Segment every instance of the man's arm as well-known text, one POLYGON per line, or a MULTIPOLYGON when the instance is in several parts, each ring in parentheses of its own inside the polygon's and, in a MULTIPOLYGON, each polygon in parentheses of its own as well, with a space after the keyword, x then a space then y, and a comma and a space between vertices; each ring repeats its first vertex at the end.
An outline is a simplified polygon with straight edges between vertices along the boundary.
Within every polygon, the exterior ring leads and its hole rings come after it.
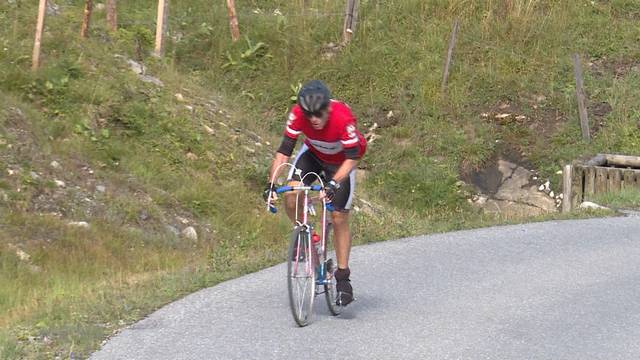
POLYGON ((277 152, 272 162, 271 167, 269 173, 268 183, 271 183, 273 178, 273 182, 277 176, 276 171, 281 164, 287 163, 290 157, 282 153, 278 152, 277 152))
POLYGON ((356 159, 346 159, 340 166, 336 172, 333 178, 334 181, 339 184, 340 183, 349 176, 349 175, 356 167, 359 161, 356 159))

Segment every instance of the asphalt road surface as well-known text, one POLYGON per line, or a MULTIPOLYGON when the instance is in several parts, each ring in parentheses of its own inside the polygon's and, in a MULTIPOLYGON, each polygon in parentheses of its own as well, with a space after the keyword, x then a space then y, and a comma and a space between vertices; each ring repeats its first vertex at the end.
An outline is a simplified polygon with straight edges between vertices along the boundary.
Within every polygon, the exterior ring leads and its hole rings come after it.
POLYGON ((111 339, 91 359, 461 359, 640 359, 640 217, 631 217, 538 223, 432 235, 378 243, 354 248, 352 255, 352 282, 357 300, 338 317, 330 317, 323 297, 317 296, 315 304, 316 317, 310 326, 298 328, 291 317, 286 288, 286 267, 280 265, 199 291, 163 308, 111 339))

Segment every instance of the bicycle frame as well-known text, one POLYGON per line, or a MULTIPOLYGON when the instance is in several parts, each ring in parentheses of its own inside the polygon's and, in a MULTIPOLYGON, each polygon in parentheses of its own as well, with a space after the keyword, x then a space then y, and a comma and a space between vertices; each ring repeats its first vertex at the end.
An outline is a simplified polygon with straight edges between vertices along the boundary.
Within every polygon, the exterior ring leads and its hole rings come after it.
MULTIPOLYGON (((276 189, 276 194, 281 194, 292 191, 297 191, 295 215, 296 213, 296 226, 302 227, 305 232, 311 233, 312 227, 308 222, 309 206, 310 202, 309 195, 309 191, 323 191, 324 185, 321 177, 316 172, 310 172, 304 176, 301 180, 302 185, 292 186, 283 186, 276 189), (304 181, 307 176, 314 176, 321 184, 308 186, 304 185, 304 181), (303 196, 302 222, 297 218, 299 213, 298 209, 299 203, 299 197, 302 192, 303 196)), ((323 208, 321 220, 322 232, 320 252, 324 254, 326 250, 326 232, 328 226, 327 211, 333 211, 333 207, 323 198, 322 200, 323 208)), ((315 285, 324 285, 326 281, 325 264, 321 262, 320 269, 315 285)), ((272 184, 275 180, 275 175, 278 173, 281 166, 287 165, 297 170, 293 164, 288 163, 284 163, 277 168, 272 179, 272 184)), ((269 198, 267 205, 267 209, 274 213, 277 211, 269 198)))

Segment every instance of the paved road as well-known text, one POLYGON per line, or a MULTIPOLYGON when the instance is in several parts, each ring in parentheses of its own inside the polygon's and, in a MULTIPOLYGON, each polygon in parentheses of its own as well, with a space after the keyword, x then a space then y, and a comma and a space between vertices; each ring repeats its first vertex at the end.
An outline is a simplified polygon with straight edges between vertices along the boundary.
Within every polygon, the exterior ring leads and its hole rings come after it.
POLYGON ((492 228, 411 238, 357 247, 353 250, 352 279, 358 300, 340 317, 330 317, 322 298, 316 298, 317 315, 313 324, 305 328, 296 328, 289 312, 286 292, 285 267, 280 265, 197 292, 165 307, 111 339, 92 359, 408 359, 640 359, 640 217, 552 222, 492 228))

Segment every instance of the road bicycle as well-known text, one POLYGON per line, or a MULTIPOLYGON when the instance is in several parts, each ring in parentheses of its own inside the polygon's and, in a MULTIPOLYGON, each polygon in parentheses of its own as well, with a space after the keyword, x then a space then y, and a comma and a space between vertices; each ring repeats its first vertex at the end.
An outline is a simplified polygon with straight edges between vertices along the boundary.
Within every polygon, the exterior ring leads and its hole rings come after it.
MULTIPOLYGON (((283 194, 289 192, 297 192, 295 214, 300 214, 298 210, 299 199, 302 195, 302 219, 297 219, 292 234, 287 255, 287 282, 290 306, 293 317, 298 326, 303 327, 312 322, 314 298, 318 295, 324 294, 330 313, 335 316, 340 314, 343 307, 337 304, 338 297, 334 275, 338 264, 334 261, 335 253, 331 239, 332 226, 327 216, 328 212, 333 211, 333 206, 322 197, 311 197, 310 192, 319 192, 323 190, 324 184, 321 177, 315 173, 310 173, 304 176, 315 176, 321 185, 280 186, 274 191, 278 194, 283 194), (321 236, 316 232, 313 224, 309 222, 309 216, 316 216, 315 204, 319 199, 322 206, 320 222, 321 236)), ((277 210, 269 198, 267 207, 272 212, 276 214, 277 210)))

